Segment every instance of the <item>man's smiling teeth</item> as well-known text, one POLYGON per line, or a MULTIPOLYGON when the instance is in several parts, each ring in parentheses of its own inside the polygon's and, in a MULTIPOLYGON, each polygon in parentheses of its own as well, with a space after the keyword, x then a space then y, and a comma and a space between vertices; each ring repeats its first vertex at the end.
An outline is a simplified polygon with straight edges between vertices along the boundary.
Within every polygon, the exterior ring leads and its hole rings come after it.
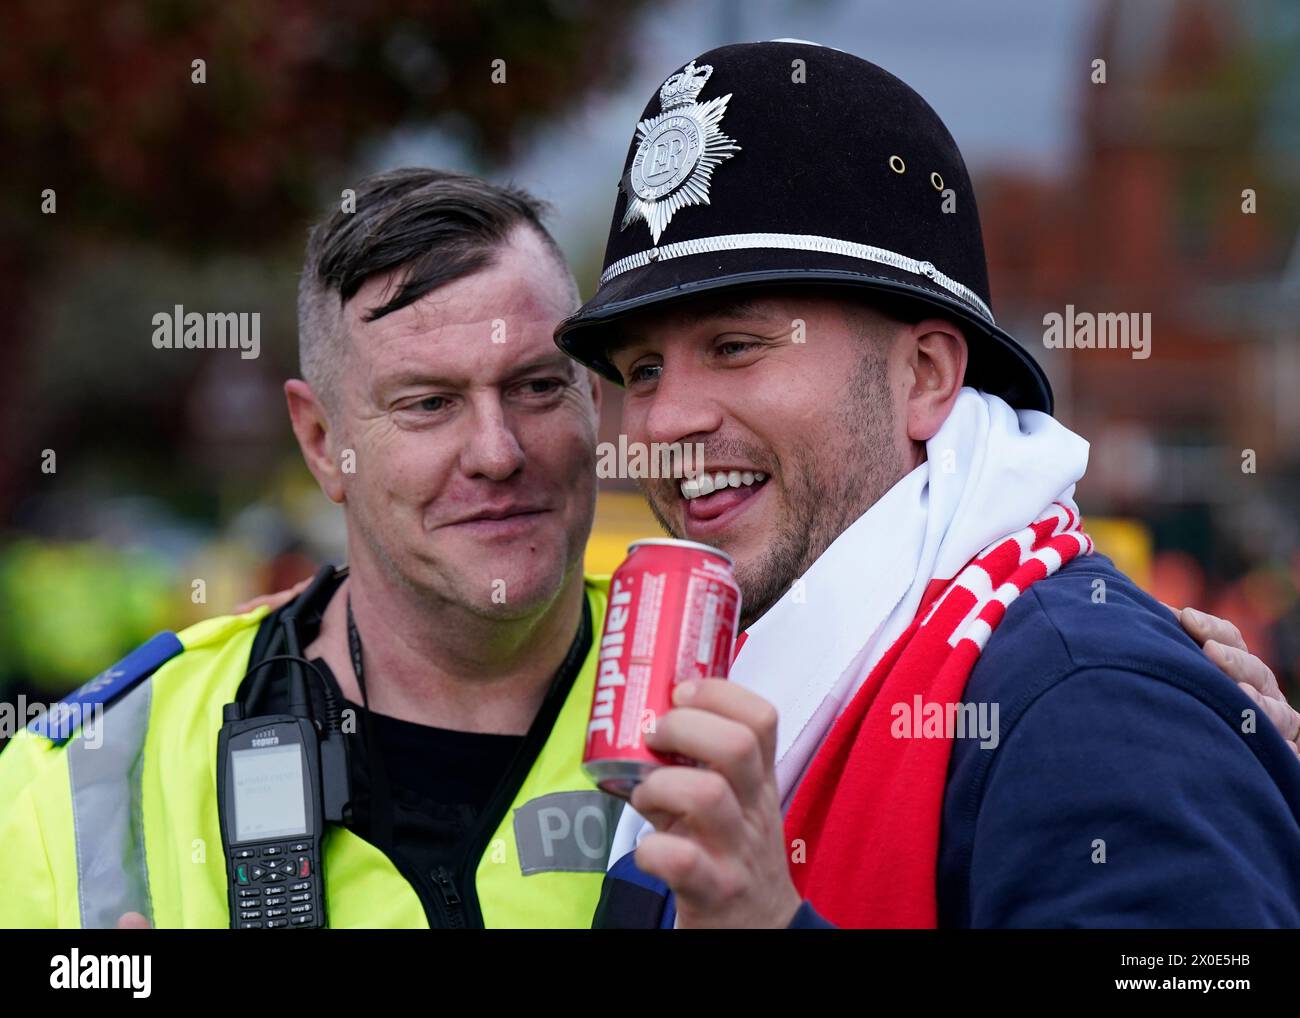
POLYGON ((703 496, 727 487, 739 488, 763 482, 767 475, 761 472, 756 472, 732 470, 728 472, 720 471, 713 474, 706 474, 697 479, 687 479, 681 483, 680 488, 683 497, 688 500, 703 496))

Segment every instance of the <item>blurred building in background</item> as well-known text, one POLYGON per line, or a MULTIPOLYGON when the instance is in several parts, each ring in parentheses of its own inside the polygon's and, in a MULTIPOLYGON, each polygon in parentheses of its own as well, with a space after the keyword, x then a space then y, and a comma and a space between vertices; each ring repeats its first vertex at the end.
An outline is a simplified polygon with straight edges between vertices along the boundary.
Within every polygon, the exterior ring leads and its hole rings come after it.
POLYGON ((1110 2, 1099 8, 1091 51, 1106 60, 1104 85, 1081 75, 1078 157, 1065 175, 1050 179, 1001 171, 982 180, 982 208, 994 295, 1000 313, 1026 341, 1042 335, 1048 313, 1150 313, 1150 356, 1141 360, 1125 349, 1035 350, 1055 382, 1060 416, 1093 443, 1081 499, 1086 512, 1138 517, 1150 530, 1156 554, 1149 586, 1171 603, 1194 603, 1237 620, 1251 645, 1293 680, 1300 676, 1295 600, 1300 562, 1300 225, 1300 57, 1296 9, 1279 4, 1230 5, 1194 0, 1178 3, 1133 4, 1110 2))

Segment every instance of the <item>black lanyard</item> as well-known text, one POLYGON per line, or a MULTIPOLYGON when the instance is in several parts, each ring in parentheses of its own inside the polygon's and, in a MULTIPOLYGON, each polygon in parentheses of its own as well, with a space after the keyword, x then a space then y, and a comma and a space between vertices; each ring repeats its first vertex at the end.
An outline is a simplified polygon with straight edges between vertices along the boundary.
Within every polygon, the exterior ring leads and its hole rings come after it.
POLYGON ((376 844, 385 847, 392 847, 393 825, 392 801, 389 782, 381 751, 375 736, 366 691, 361 639, 355 623, 349 590, 347 597, 347 618, 348 640, 352 664, 362 698, 363 714, 363 736, 371 781, 371 798, 370 823, 371 833, 376 844))

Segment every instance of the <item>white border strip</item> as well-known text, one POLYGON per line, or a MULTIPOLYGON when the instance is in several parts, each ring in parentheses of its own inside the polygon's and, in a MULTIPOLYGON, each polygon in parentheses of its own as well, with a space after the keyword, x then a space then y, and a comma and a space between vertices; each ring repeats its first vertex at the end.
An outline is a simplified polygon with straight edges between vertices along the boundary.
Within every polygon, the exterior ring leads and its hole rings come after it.
POLYGON ((817 235, 797 235, 778 233, 745 233, 699 238, 663 245, 620 259, 609 266, 600 276, 600 285, 605 284, 622 273, 658 261, 725 250, 758 249, 778 249, 820 252, 867 260, 924 276, 970 305, 992 324, 996 322, 990 310, 974 291, 939 271, 931 262, 918 260, 878 247, 817 235))

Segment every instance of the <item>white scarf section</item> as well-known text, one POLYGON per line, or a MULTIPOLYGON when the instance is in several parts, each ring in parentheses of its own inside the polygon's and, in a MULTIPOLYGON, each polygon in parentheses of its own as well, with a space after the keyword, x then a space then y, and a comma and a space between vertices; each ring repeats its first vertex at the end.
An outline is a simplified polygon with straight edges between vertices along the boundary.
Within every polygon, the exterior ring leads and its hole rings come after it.
MULTIPOLYGON (((951 579, 984 548, 1043 516, 1053 501, 1075 510, 1073 491, 1087 466, 1088 442, 1042 411, 1014 410, 1001 398, 963 387, 945 423, 927 445, 927 459, 905 476, 829 546, 801 579, 751 627, 728 677, 772 702, 779 714, 776 773, 784 810, 788 808, 799 779, 834 722, 884 653, 912 622, 931 579, 951 579)), ((633 849, 653 828, 629 806, 623 810, 614 836, 609 866, 633 849)))

